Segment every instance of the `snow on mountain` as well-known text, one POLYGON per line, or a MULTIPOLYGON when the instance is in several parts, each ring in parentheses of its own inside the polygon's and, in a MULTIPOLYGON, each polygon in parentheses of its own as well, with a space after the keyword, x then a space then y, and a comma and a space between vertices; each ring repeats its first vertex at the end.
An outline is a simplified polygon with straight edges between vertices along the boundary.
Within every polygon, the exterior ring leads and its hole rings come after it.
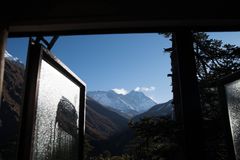
POLYGON ((129 92, 123 88, 119 89, 115 88, 116 89, 112 89, 115 93, 125 95, 129 92))
POLYGON ((21 62, 19 58, 12 56, 6 49, 5 51, 5 55, 4 53, 5 58, 7 58, 9 60, 19 63, 23 64, 22 60, 21 62))
POLYGON ((147 110, 153 106, 156 105, 156 101, 155 103, 151 98, 147 97, 144 93, 137 91, 132 91, 130 92, 125 96, 122 98, 131 106, 133 106, 133 109, 139 112, 140 113, 141 113, 147 110))
POLYGON ((118 94, 112 90, 108 91, 92 91, 88 92, 88 96, 95 100, 103 105, 119 110, 120 112, 127 113, 132 113, 132 116, 143 112, 147 110, 156 104, 153 100, 142 93, 143 92, 132 91, 125 95, 121 94, 118 94))
POLYGON ((129 112, 133 110, 132 108, 133 107, 129 105, 124 101, 122 99, 123 95, 115 93, 114 91, 92 91, 88 92, 88 96, 90 97, 101 104, 107 106, 107 107, 111 107, 119 110, 120 111, 125 112, 129 112))

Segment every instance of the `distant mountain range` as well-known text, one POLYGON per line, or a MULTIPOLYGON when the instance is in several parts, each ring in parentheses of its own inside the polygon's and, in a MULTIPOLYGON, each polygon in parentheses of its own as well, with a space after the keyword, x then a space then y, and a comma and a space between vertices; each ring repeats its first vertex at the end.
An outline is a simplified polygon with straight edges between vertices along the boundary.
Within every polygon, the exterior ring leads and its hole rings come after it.
POLYGON ((157 104, 153 100, 145 95, 141 92, 136 91, 132 91, 125 95, 119 94, 118 94, 112 90, 108 91, 89 91, 87 95, 96 101, 103 105, 113 109, 120 114, 127 114, 127 116, 132 117, 138 114, 142 113, 150 108, 157 104))

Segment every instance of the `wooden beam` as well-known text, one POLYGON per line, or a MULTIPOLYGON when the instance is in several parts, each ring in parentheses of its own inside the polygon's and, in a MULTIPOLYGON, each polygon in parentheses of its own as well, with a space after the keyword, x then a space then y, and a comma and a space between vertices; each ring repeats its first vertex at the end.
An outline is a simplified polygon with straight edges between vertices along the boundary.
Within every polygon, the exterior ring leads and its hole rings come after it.
POLYGON ((180 107, 182 111, 183 116, 184 134, 184 145, 185 155, 187 160, 200 160, 204 159, 203 152, 203 143, 202 124, 201 109, 199 92, 197 79, 196 74, 196 67, 194 54, 193 45, 192 34, 190 30, 181 30, 183 31, 178 31, 174 33, 174 38, 176 42, 176 49, 177 53, 176 57, 177 61, 176 64, 178 68, 178 80, 180 95, 180 107))
POLYGON ((46 49, 51 50, 54 45, 56 42, 59 36, 53 36, 53 37, 49 43, 47 47, 49 47, 46 49))
MULTIPOLYGON (((3 82, 4 74, 5 58, 4 56, 5 52, 6 42, 8 35, 8 30, 5 28, 2 29, 1 27, 0 32, 0 97, 2 97, 3 82)), ((0 109, 1 107, 1 102, 0 104, 0 109)))
POLYGON ((86 90, 87 92, 86 86, 82 85, 80 89, 81 89, 80 92, 80 115, 81 113, 79 120, 79 138, 80 136, 79 143, 80 143, 79 146, 80 146, 79 151, 79 155, 80 159, 84 160, 86 158, 84 154, 84 146, 86 139, 85 134, 85 130, 86 114, 86 90))
POLYGON ((180 90, 178 78, 178 65, 177 56, 177 52, 176 47, 177 49, 176 43, 175 36, 173 33, 172 40, 172 48, 166 50, 164 50, 168 52, 169 51, 171 52, 170 59, 171 57, 171 61, 172 81, 172 85, 173 99, 173 103, 172 101, 174 108, 174 118, 180 123, 182 123, 183 118, 182 111, 180 103, 180 90))
POLYGON ((19 139, 18 151, 18 155, 17 159, 20 160, 30 160, 32 159, 31 155, 32 145, 34 125, 33 124, 35 120, 36 107, 37 105, 36 100, 38 96, 38 92, 37 92, 39 84, 40 66, 41 50, 41 46, 39 45, 31 45, 31 38, 29 41, 28 51, 27 64, 25 74, 25 90, 24 101, 21 116, 21 123, 19 139))

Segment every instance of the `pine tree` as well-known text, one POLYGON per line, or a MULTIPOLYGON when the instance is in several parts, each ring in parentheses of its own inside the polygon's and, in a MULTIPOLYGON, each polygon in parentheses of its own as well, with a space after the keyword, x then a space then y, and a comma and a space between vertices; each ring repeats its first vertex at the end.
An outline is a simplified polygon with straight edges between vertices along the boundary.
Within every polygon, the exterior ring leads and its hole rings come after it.
POLYGON ((156 118, 144 118, 137 122, 131 122, 129 123, 129 127, 133 129, 135 132, 135 137, 128 147, 129 147, 129 152, 133 159, 156 160, 163 158, 167 160, 175 160, 179 149, 180 144, 179 137, 181 130, 182 130, 179 124, 175 121, 168 119, 164 118, 160 118, 154 117, 156 118))

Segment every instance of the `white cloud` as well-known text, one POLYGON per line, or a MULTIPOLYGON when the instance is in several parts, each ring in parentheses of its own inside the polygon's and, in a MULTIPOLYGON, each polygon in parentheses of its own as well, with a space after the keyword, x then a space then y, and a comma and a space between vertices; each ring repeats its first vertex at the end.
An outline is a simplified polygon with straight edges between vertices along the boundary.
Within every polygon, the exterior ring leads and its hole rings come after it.
POLYGON ((113 89, 112 89, 115 93, 125 95, 129 92, 125 89, 123 88, 117 89, 119 88, 117 88, 113 89))
POLYGON ((139 91, 144 92, 154 91, 156 88, 153 86, 149 87, 137 87, 133 90, 135 91, 139 91))

